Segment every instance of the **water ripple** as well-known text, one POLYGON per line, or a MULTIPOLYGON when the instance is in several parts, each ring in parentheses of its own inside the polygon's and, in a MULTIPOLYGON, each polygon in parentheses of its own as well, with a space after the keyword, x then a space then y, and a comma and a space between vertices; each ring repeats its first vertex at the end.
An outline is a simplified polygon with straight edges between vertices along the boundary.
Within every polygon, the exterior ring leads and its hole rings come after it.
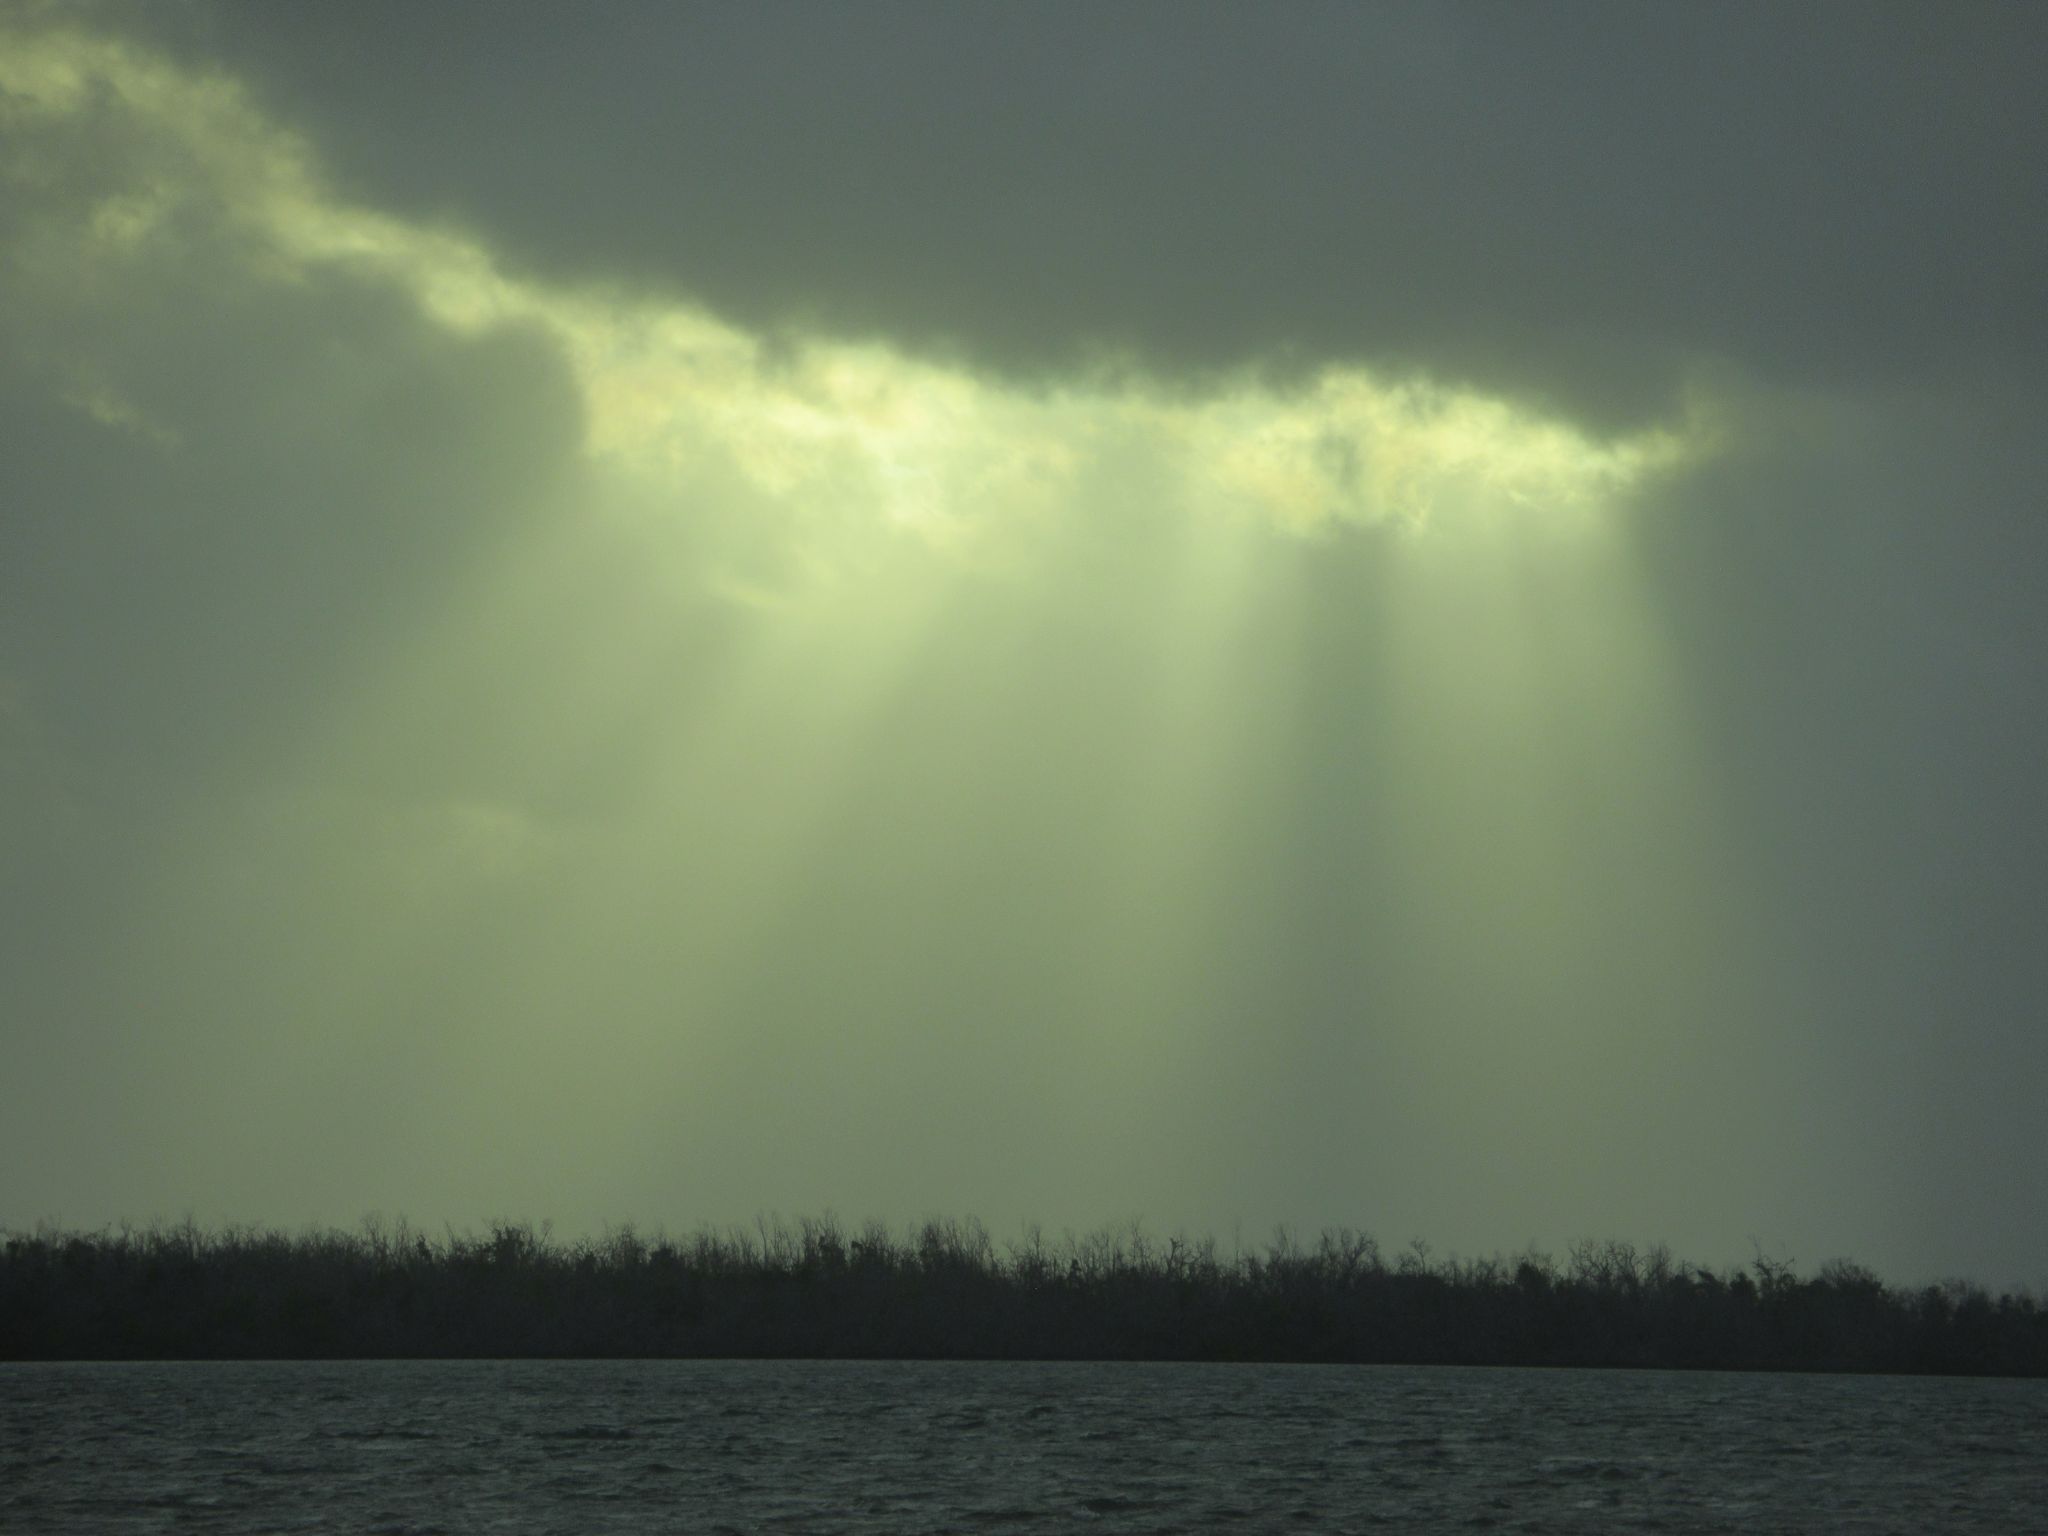
POLYGON ((0 1366, 0 1530, 45 1533, 336 1531, 508 1533, 797 1530, 806 1532, 1289 1531, 2006 1532, 2043 1527, 2048 1498, 2048 1382, 1407 1368, 1090 1364, 699 1362, 373 1362, 0 1366))

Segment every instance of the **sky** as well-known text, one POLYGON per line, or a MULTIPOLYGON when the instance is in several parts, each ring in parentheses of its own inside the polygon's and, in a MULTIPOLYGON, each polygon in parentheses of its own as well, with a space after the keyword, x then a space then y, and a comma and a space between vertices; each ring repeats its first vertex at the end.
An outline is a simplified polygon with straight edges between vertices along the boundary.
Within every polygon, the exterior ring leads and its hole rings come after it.
POLYGON ((1247 1242, 1340 1224, 1470 1257, 1621 1237, 1712 1264, 1853 1257, 1896 1279, 2048 1285, 2048 433, 2046 10, 1995 4, 980 5, 7 4, 0 25, 0 1227, 176 1219, 280 1225, 551 1219, 563 1234, 816 1214, 1085 1231, 1113 1222, 1247 1242))

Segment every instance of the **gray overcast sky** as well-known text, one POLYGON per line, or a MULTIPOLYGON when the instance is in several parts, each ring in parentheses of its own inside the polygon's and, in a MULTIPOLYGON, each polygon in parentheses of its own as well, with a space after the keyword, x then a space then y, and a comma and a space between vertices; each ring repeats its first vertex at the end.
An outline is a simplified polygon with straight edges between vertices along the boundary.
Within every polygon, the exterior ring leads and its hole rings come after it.
POLYGON ((2035 5, 939 6, 119 5, 0 7, 0 1167, 0 1224, 195 1213, 209 1220, 728 1220, 766 1210, 1233 1231, 1343 1222, 1468 1253, 1624 1235, 1707 1261, 1856 1256, 1900 1278, 2048 1282, 2047 955, 2048 385, 2047 13, 2035 5))

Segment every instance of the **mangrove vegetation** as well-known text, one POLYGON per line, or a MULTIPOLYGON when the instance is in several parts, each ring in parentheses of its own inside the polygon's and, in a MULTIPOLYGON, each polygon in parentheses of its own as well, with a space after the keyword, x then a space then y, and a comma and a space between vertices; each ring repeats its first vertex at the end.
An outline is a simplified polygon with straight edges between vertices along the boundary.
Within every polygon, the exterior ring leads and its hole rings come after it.
POLYGON ((1421 1242, 1390 1256, 1369 1235, 1337 1229, 1305 1242, 1283 1231, 1258 1250, 1150 1235, 1140 1226, 1051 1240, 1035 1228, 1000 1244, 975 1220, 930 1220, 901 1233, 874 1223, 853 1231, 826 1217, 668 1236, 623 1227, 571 1242, 519 1221, 439 1235, 372 1219, 353 1231, 208 1230, 192 1224, 0 1233, 0 1359, 445 1357, 738 1357, 1229 1360, 2048 1374, 2048 1309, 2029 1293, 1995 1295, 1967 1282, 1897 1289, 1858 1265, 1836 1261, 1808 1275, 1770 1256, 1725 1272, 1677 1261, 1663 1248, 1586 1240, 1554 1255, 1435 1260, 1421 1242))

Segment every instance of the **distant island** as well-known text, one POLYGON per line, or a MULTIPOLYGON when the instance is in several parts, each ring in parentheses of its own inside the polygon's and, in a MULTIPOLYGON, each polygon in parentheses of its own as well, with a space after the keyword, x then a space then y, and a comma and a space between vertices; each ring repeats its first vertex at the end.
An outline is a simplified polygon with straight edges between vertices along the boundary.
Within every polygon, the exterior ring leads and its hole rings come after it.
POLYGON ((547 1227, 501 1221, 480 1234, 429 1235, 402 1222, 292 1235, 266 1229, 175 1226, 0 1233, 0 1359, 644 1357, 1103 1359, 1625 1367, 2048 1376, 2048 1308, 2028 1293, 1994 1295, 1967 1282, 1900 1290, 1858 1265, 1834 1261, 1808 1277, 1766 1256, 1721 1273, 1623 1242, 1576 1242, 1565 1255, 1434 1261, 1420 1242, 1390 1259, 1369 1235, 1336 1229, 1307 1244, 1283 1233, 1262 1251, 1222 1252, 1212 1240, 1158 1239, 1135 1227, 1049 1241, 1035 1228, 1000 1246, 977 1221, 932 1220, 898 1234, 874 1223, 852 1233, 825 1217, 671 1236, 619 1229, 597 1239, 556 1242, 547 1227))

